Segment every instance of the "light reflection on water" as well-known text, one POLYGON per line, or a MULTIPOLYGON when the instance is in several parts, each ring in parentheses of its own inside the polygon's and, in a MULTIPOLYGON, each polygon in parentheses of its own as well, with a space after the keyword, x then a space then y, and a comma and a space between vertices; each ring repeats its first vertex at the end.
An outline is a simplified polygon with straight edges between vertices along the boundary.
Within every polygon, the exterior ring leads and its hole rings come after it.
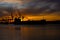
POLYGON ((53 24, 49 25, 51 24, 45 25, 11 25, 13 24, 9 25, 4 25, 0 24, 0 40, 58 40, 59 36, 60 26, 60 24, 53 24))

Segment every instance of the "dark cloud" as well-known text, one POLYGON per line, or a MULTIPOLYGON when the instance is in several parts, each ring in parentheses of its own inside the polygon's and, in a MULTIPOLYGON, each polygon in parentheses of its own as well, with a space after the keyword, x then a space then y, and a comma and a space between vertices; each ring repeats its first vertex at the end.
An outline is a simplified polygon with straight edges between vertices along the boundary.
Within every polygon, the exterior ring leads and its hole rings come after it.
POLYGON ((25 7, 26 5, 28 9, 27 9, 23 12, 30 13, 37 13, 48 12, 46 13, 58 12, 60 11, 60 0, 33 0, 27 4, 24 4, 25 7))
MULTIPOLYGON (((15 7, 20 10, 26 8, 26 9, 21 12, 28 14, 30 13, 31 14, 35 14, 33 15, 37 14, 41 13, 39 14, 44 13, 50 13, 59 12, 60 10, 60 0, 23 0, 23 4, 22 5, 18 3, 12 3, 14 4, 10 3, 2 3, 4 2, 0 3, 0 7, 5 7, 6 9, 5 10, 9 12, 13 11, 13 7, 14 9, 15 7)), ((0 10, 1 10, 1 9, 0 8, 0 10)))
POLYGON ((11 12, 13 12, 13 8, 12 7, 8 7, 0 6, 0 17, 5 16, 11 15, 11 12))

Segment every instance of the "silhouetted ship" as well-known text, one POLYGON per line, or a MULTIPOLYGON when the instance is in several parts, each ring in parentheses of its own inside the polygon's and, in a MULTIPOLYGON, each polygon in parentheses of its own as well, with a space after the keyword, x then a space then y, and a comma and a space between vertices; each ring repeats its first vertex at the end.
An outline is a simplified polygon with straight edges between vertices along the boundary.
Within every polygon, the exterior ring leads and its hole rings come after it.
MULTIPOLYGON (((25 18, 23 17, 25 16, 22 16, 19 10, 17 10, 20 17, 18 18, 16 18, 14 20, 14 24, 46 24, 46 20, 43 18, 42 20, 36 21, 32 20, 34 21, 29 20, 27 21, 22 21, 20 20, 25 18), (20 18, 21 18, 22 19, 18 19, 20 18)), ((43 15, 43 17, 44 17, 44 16, 43 15)), ((12 18, 13 18, 13 17, 12 16, 12 18)))
MULTIPOLYGON (((42 24, 40 25, 44 24, 42 25, 49 24, 54 24, 57 23, 55 24, 59 23, 60 25, 60 20, 58 21, 46 21, 44 18, 44 15, 42 20, 34 21, 35 20, 30 21, 32 20, 25 21, 21 21, 21 19, 24 19, 24 16, 21 15, 20 11, 16 9, 16 12, 17 10, 20 17, 14 19, 14 22, 10 23, 13 24, 18 24, 16 25, 20 24, 18 25, 23 24, 40 24, 38 25, 42 24)), ((10 20, 13 20, 13 14, 12 16, 13 13, 11 11, 11 15, 12 19, 10 20)), ((10 24, 8 22, 2 23, 1 21, 0 23, 5 24, 10 24)))
POLYGON ((36 21, 21 21, 21 19, 17 18, 19 19, 15 18, 14 23, 15 24, 20 24, 18 25, 23 24, 23 25, 26 24, 46 24, 46 20, 42 20, 36 21))

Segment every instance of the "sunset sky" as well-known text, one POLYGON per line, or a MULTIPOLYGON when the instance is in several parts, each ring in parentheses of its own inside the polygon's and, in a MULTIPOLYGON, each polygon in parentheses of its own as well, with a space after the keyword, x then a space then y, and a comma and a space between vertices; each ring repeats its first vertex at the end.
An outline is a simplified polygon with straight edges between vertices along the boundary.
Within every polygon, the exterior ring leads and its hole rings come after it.
MULTIPOLYGON (((60 20, 60 0, 0 0, 0 19, 6 16, 10 16, 10 12, 8 11, 8 8, 19 9, 21 13, 21 15, 25 17, 24 20, 28 20, 29 19, 29 20, 40 20, 43 19, 43 16, 44 16, 44 19, 48 20, 48 21, 53 21, 53 20, 60 20)), ((13 12, 13 15, 15 15, 16 14, 16 12, 13 12)), ((18 14, 18 13, 17 14, 18 14)))

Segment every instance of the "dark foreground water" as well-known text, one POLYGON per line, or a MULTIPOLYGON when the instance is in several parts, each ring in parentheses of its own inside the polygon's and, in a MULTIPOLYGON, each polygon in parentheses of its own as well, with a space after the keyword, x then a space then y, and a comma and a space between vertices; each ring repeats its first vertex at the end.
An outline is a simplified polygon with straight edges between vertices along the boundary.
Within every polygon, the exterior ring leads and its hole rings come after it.
POLYGON ((60 36, 60 24, 53 24, 41 25, 11 25, 13 24, 6 25, 0 24, 0 40, 59 40, 60 36))

